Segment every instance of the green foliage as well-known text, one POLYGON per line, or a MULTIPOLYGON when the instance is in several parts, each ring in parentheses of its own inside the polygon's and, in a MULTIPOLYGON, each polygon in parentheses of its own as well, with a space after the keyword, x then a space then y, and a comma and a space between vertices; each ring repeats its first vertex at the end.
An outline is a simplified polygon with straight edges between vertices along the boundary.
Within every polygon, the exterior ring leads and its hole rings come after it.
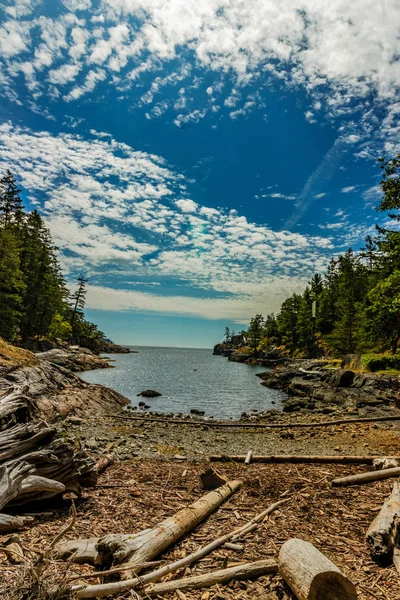
POLYGON ((83 312, 85 301, 87 280, 81 276, 78 280, 79 284, 75 293, 70 297, 64 281, 50 234, 38 212, 24 213, 20 193, 13 175, 8 171, 0 181, 0 336, 9 341, 19 341, 25 342, 30 339, 47 337, 51 339, 57 338, 85 344, 96 350, 104 339, 104 334, 93 324, 86 321, 83 312))
POLYGON ((400 354, 395 355, 381 354, 363 354, 361 358, 361 364, 363 368, 368 371, 374 372, 384 370, 400 370, 400 354))
MULTIPOLYGON (((294 356, 312 356, 331 355, 338 356, 351 353, 362 353, 376 350, 389 351, 395 356, 400 340, 400 231, 377 227, 377 237, 367 236, 364 249, 355 254, 351 248, 341 256, 332 258, 324 275, 315 274, 302 294, 294 294, 283 302, 277 315, 268 315, 265 320, 262 335, 254 333, 254 319, 262 324, 262 315, 257 315, 251 322, 249 330, 250 347, 255 348, 254 338, 258 338, 258 348, 264 350, 272 346, 283 347, 294 356), (317 307, 315 319, 312 314, 313 300, 317 307)), ((379 211, 390 211, 389 218, 400 222, 400 154, 392 160, 379 159, 383 173, 381 184, 383 197, 378 207, 379 211)), ((374 368, 397 368, 397 358, 388 358, 385 354, 383 358, 370 359, 374 368), (374 360, 381 366, 376 367, 374 360)))
POLYGON ((53 318, 48 330, 48 336, 52 339, 59 339, 67 341, 71 338, 72 334, 72 327, 70 323, 64 319, 63 315, 59 313, 56 313, 53 318))

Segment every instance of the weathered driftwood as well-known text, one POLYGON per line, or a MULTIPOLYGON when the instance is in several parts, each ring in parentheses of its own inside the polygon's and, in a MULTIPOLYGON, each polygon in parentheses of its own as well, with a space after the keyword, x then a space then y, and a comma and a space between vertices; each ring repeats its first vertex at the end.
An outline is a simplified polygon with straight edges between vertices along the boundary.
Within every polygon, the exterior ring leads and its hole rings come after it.
POLYGON ((22 461, 12 463, 11 465, 4 465, 0 466, 0 510, 19 495, 24 480, 34 472, 34 468, 27 463, 22 461))
POLYGON ((100 538, 90 538, 86 539, 67 541, 61 543, 56 546, 56 559, 63 560, 79 564, 95 564, 95 560, 97 555, 96 545, 100 538))
POLYGON ((0 535, 13 532, 21 529, 28 523, 32 522, 34 520, 30 517, 23 517, 13 516, 5 514, 0 514, 0 535))
POLYGON ((377 481, 391 478, 400 476, 400 466, 395 468, 387 469, 379 471, 370 471, 354 475, 334 479, 332 483, 333 486, 346 486, 355 485, 377 481))
POLYGON ((353 583, 342 574, 336 565, 329 560, 311 544, 299 539, 294 538, 289 540, 281 547, 278 562, 280 574, 299 600, 357 600, 357 593, 353 583))
POLYGON ((113 455, 104 455, 97 460, 95 464, 95 469, 98 474, 100 474, 104 472, 109 466, 113 464, 114 460, 114 459, 113 455))
POLYGON ((383 458, 376 459, 373 461, 373 465, 376 470, 383 470, 391 468, 399 467, 400 465, 398 460, 392 458, 386 457, 381 457, 383 458))
POLYGON ((210 420, 179 419, 151 417, 145 416, 124 416, 107 414, 107 416, 113 419, 132 421, 144 421, 175 424, 202 427, 210 427, 249 428, 255 429, 288 428, 312 428, 346 424, 397 421, 400 420, 400 416, 395 415, 384 417, 373 417, 354 419, 341 419, 325 421, 302 423, 304 422, 282 423, 249 423, 227 422, 214 422, 210 420))
POLYGON ((11 564, 21 564, 24 560, 24 553, 22 548, 19 543, 19 536, 14 534, 5 542, 4 546, 5 546, 4 550, 7 558, 11 564))
POLYGON ((204 490, 213 490, 227 483, 227 479, 224 477, 213 468, 209 468, 199 476, 204 490))
POLYGON ((251 449, 247 454, 244 461, 245 464, 248 465, 251 463, 253 456, 253 452, 251 449))
MULTIPOLYGON (((79 495, 81 484, 85 486, 85 480, 92 479, 92 484, 98 480, 94 461, 81 452, 75 452, 73 445, 62 439, 56 439, 57 429, 48 426, 44 421, 31 421, 34 415, 34 406, 26 395, 27 387, 11 387, 2 392, 0 398, 0 510, 9 504, 18 505, 42 500, 65 491, 73 491, 79 495)), ((23 521, 0 514, 0 532, 9 531, 21 528, 23 521)))
POLYGON ((143 595, 153 597, 173 592, 179 590, 200 589, 214 585, 227 583, 233 580, 241 580, 254 579, 265 575, 277 573, 279 567, 275 561, 269 559, 254 562, 206 573, 196 576, 179 579, 151 585, 145 588, 143 595))
MULTIPOLYGON (((300 463, 337 464, 367 464, 372 465, 374 460, 380 457, 375 456, 337 455, 329 456, 331 455, 252 455, 251 462, 270 463, 300 463)), ((248 455, 213 455, 208 459, 213 462, 234 462, 243 463, 248 455)))
POLYGON ((35 475, 30 475, 24 479, 17 497, 9 504, 13 506, 19 505, 27 503, 27 499, 29 496, 29 502, 37 502, 46 499, 64 492, 66 488, 63 483, 35 475))
POLYGON ((400 486, 397 481, 393 487, 392 493, 384 503, 380 511, 371 524, 366 535, 372 558, 380 564, 386 565, 392 562, 394 549, 398 546, 400 539, 400 486))
POLYGON ((263 521, 266 517, 277 509, 281 505, 289 501, 289 499, 284 499, 274 503, 251 520, 239 528, 227 534, 216 539, 189 555, 181 559, 145 575, 140 577, 136 577, 124 581, 88 586, 73 586, 70 590, 76 594, 78 598, 89 598, 102 597, 121 593, 139 586, 144 586, 148 583, 156 581, 173 572, 189 565, 205 556, 228 541, 237 539, 257 528, 259 522, 263 521))
MULTIPOLYGON (((113 534, 107 535, 100 539, 97 548, 100 564, 119 564, 134 567, 139 564, 150 561, 174 543, 212 513, 230 496, 242 485, 240 481, 234 480, 210 492, 198 500, 149 530, 143 531, 133 537, 120 536, 113 534)), ((125 578, 132 576, 128 571, 125 578)))

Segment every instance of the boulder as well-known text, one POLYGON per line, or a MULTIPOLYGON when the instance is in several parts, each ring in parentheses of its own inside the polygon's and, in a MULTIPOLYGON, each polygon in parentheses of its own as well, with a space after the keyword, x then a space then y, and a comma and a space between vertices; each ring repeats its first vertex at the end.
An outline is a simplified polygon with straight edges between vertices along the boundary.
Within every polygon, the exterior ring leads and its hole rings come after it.
POLYGON ((190 413, 196 415, 200 416, 204 416, 206 412, 201 410, 194 408, 190 410, 190 413))
POLYGON ((139 396, 140 396, 148 398, 160 397, 162 394, 154 390, 152 390, 148 389, 136 395, 139 396))
POLYGON ((330 383, 332 387, 342 387, 347 388, 352 386, 355 376, 355 372, 351 370, 337 369, 333 374, 330 379, 330 383))

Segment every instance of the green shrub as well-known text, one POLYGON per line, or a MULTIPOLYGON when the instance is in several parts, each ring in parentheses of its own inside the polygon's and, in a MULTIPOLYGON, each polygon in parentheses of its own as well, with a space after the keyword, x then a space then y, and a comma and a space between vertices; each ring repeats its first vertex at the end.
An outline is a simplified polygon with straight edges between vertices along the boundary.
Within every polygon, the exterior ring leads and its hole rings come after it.
POLYGON ((393 355, 385 354, 364 354, 361 358, 361 362, 363 369, 373 372, 384 370, 400 370, 400 354, 393 355))

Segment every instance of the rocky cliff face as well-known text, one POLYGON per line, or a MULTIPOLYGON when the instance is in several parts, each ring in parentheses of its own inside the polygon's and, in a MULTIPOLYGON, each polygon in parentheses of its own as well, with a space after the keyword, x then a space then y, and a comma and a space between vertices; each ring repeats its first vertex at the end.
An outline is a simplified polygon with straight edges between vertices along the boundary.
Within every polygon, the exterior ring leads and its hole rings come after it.
POLYGON ((106 361, 94 355, 89 350, 70 352, 63 350, 53 350, 38 354, 33 354, 25 350, 16 349, 2 343, 0 347, 0 397, 11 388, 21 389, 29 400, 36 416, 50 422, 63 419, 68 415, 76 415, 82 417, 86 415, 114 413, 120 412, 123 407, 129 404, 128 399, 114 391, 99 385, 87 384, 71 371, 80 371, 110 366, 106 361))

